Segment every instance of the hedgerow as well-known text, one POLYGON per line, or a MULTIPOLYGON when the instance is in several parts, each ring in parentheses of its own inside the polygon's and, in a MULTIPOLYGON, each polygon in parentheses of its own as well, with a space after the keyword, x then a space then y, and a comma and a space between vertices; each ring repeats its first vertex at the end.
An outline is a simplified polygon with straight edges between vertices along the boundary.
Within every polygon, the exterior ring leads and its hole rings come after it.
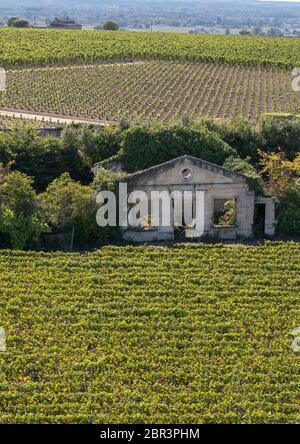
POLYGON ((145 127, 147 126, 134 126, 125 131, 123 135, 122 153, 123 157, 122 161, 125 171, 129 172, 133 172, 153 166, 183 155, 191 155, 198 158, 221 165, 229 156, 236 155, 236 151, 221 139, 217 133, 210 131, 205 127, 192 128, 181 124, 181 125, 145 127))
POLYGON ((0 324, 6 330, 7 350, 0 353, 0 423, 153 423, 299 423, 299 358, 292 348, 292 330, 299 326, 300 243, 269 243, 259 247, 237 247, 184 245, 173 248, 161 247, 107 247, 92 254, 32 253, 2 251, 0 255, 1 283, 0 324))

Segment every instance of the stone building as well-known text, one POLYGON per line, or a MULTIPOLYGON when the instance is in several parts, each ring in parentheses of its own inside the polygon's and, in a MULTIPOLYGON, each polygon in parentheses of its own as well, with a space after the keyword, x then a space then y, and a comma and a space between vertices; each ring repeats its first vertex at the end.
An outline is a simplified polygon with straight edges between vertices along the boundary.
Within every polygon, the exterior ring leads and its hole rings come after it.
POLYGON ((50 23, 49 28, 60 29, 67 29, 80 30, 82 29, 82 25, 77 23, 73 20, 68 17, 64 17, 60 18, 56 17, 50 23))
MULTIPOLYGON (((183 191, 204 191, 204 236, 210 236, 221 240, 241 238, 251 238, 254 232, 260 231, 262 235, 273 236, 275 232, 275 198, 263 196, 256 196, 254 192, 249 189, 246 178, 244 175, 200 159, 186 155, 130 175, 125 179, 129 193, 134 190, 144 191, 149 196, 152 191, 166 191, 170 193, 175 190, 183 191)), ((173 240, 175 232, 174 225, 170 226, 162 226, 146 229, 127 228, 123 230, 123 239, 141 242, 161 240, 173 240)), ((187 226, 185 231, 186 237, 194 237, 187 226)))

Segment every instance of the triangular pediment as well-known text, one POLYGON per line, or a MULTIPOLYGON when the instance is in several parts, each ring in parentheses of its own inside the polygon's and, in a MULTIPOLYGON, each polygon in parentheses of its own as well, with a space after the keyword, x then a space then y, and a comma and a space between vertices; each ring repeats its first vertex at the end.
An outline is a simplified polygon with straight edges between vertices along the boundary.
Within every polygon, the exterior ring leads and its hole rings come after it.
POLYGON ((244 175, 225 168, 221 166, 190 156, 182 156, 175 159, 139 172, 132 174, 127 178, 127 182, 142 185, 158 185, 195 184, 222 184, 245 183, 246 179, 244 175))

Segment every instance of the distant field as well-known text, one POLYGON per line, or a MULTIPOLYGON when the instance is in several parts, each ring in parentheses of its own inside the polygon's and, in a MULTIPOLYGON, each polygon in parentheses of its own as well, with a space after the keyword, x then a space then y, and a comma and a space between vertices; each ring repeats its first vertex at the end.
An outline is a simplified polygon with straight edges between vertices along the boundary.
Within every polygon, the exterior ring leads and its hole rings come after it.
POLYGON ((0 65, 7 67, 14 66, 80 62, 117 59, 121 60, 142 59, 186 60, 195 62, 204 61, 256 64, 283 66, 300 66, 300 39, 284 38, 252 37, 205 35, 186 35, 173 33, 117 32, 95 31, 71 31, 28 29, 16 29, 0 28, 0 65))
POLYGON ((7 77, 7 92, 0 94, 0 106, 5 108, 27 110, 37 114, 43 113, 112 121, 124 119, 150 122, 154 121, 167 122, 175 121, 187 116, 193 120, 203 116, 231 118, 241 116, 254 120, 267 112, 295 112, 300 110, 300 95, 292 91, 292 78, 289 70, 277 67, 272 67, 220 64, 214 63, 197 63, 165 61, 134 62, 79 66, 25 69, 9 71, 7 77))
MULTIPOLYGON (((153 25, 152 32, 171 32, 176 33, 187 34, 191 31, 196 31, 199 27, 170 26, 166 25, 153 25)), ((225 35, 227 28, 204 26, 199 29, 204 28, 207 32, 204 34, 217 35, 225 35)), ((126 31, 145 32, 151 32, 151 29, 125 28, 126 31)), ((230 35, 238 35, 242 28, 230 28, 230 35)), ((271 28, 263 27, 262 30, 266 32, 271 28)), ((198 34, 201 35, 202 33, 198 34)))
POLYGON ((300 326, 299 293, 300 287, 300 248, 298 242, 257 247, 191 246, 184 245, 174 248, 152 247, 107 247, 93 254, 29 253, 2 251, 0 255, 1 283, 0 326, 6 330, 7 351, 0 353, 0 423, 280 423, 299 423, 299 356, 292 348, 293 330, 300 326))

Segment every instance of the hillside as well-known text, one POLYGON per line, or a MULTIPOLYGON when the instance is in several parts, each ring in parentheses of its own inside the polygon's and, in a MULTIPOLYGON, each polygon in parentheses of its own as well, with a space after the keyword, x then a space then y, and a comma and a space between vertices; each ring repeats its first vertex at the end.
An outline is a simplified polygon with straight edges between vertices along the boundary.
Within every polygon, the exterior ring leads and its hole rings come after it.
POLYGON ((131 63, 120 63, 85 65, 78 66, 22 69, 7 72, 7 94, 0 94, 0 102, 5 109, 27 110, 36 114, 44 113, 52 115, 62 115, 117 122, 123 119, 133 120, 169 122, 179 120, 186 116, 192 119, 198 119, 202 116, 226 118, 244 117, 254 121, 266 113, 277 112, 285 112, 296 113, 300 108, 300 94, 293 91, 291 83, 291 74, 288 70, 277 67, 248 66, 213 63, 199 63, 163 61, 139 61, 131 63))
POLYGON ((293 91, 292 84, 291 68, 300 65, 300 39, 204 35, 190 35, 151 33, 92 31, 64 31, 33 29, 1 29, 0 31, 0 63, 7 69, 7 91, 0 93, 0 106, 2 110, 14 111, 25 114, 32 113, 32 119, 41 119, 44 114, 53 118, 64 117, 71 120, 86 119, 92 123, 117 122, 123 120, 149 123, 156 122, 168 123, 181 120, 186 117, 196 120, 203 116, 225 118, 243 117, 255 122, 267 113, 300 113, 300 94, 293 91))
POLYGON ((93 254, 27 253, 2 251, 0 255, 1 285, 0 325, 6 329, 8 351, 0 353, 0 423, 115 423, 120 422, 169 423, 292 423, 299 422, 299 360, 291 346, 293 329, 299 326, 300 247, 298 243, 268 243, 259 247, 190 246, 184 245, 175 248, 153 247, 107 247, 93 254))
POLYGON ((31 29, 16 29, 0 28, 0 65, 7 67, 27 65, 48 65, 53 63, 90 62, 102 60, 130 60, 134 58, 147 59, 152 59, 200 61, 273 65, 277 66, 290 67, 300 66, 300 39, 257 37, 223 36, 209 35, 182 35, 178 34, 98 31, 70 31, 31 29))

